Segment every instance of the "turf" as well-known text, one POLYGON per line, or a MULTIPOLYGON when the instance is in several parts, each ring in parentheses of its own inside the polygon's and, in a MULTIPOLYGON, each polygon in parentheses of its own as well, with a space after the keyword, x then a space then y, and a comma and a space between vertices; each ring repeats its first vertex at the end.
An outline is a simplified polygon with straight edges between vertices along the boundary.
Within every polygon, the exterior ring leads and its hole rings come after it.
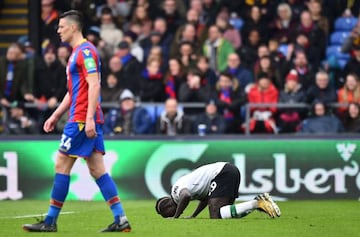
MULTIPOLYGON (((125 201, 124 206, 133 229, 132 233, 106 233, 106 235, 113 235, 151 237, 169 237, 184 236, 188 237, 227 236, 266 237, 299 236, 303 237, 324 236, 328 237, 337 236, 359 236, 359 218, 360 202, 347 200, 327 201, 290 201, 278 203, 282 211, 282 217, 275 219, 271 219, 261 212, 254 212, 242 219, 214 220, 207 219, 208 213, 206 209, 195 219, 164 219, 157 215, 154 209, 154 199, 144 201, 125 201)), ((23 231, 21 227, 23 223, 32 223, 36 221, 34 217, 20 217, 27 215, 35 215, 47 211, 48 201, 21 200, 23 201, 0 201, 0 236, 5 237, 32 236, 36 235, 43 236, 70 236, 83 237, 102 235, 98 231, 112 222, 111 214, 104 202, 68 201, 63 208, 63 212, 72 212, 69 214, 60 216, 58 222, 58 233, 28 233, 23 231)), ((194 210, 196 203, 192 203, 183 216, 189 215, 194 210)))

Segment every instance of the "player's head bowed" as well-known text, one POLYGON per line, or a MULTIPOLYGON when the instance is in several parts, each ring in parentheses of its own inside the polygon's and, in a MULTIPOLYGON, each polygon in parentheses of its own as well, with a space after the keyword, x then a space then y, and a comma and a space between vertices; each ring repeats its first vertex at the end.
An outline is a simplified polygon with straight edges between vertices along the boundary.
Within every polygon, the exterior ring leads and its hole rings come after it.
POLYGON ((175 202, 170 198, 172 197, 163 197, 157 200, 155 208, 158 214, 165 218, 169 217, 173 217, 175 214, 177 206, 175 202))

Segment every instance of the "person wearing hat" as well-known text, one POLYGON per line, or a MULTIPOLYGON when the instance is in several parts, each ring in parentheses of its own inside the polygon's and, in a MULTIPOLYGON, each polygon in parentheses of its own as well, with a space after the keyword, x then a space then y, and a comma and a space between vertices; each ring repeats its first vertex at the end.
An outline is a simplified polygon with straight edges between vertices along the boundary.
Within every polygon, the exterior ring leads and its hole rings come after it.
POLYGON ((136 33, 130 30, 129 30, 125 32, 124 37, 124 41, 128 42, 130 46, 131 49, 130 52, 140 63, 142 63, 144 59, 144 51, 142 47, 139 44, 137 40, 138 36, 136 33))
POLYGON ((117 49, 115 55, 116 56, 120 58, 122 66, 122 70, 121 68, 123 78, 130 81, 132 85, 130 88, 135 95, 138 95, 139 91, 139 85, 140 75, 142 68, 141 69, 141 64, 133 54, 132 56, 131 50, 131 46, 128 41, 123 40, 117 45, 117 49))
MULTIPOLYGON (((279 99, 279 103, 287 104, 291 104, 304 103, 305 99, 305 93, 299 81, 297 71, 292 69, 286 76, 286 81, 284 85, 284 89, 280 92, 279 99)), ((300 108, 279 108, 278 124, 279 132, 282 133, 287 133, 296 132, 297 127, 303 116, 305 111, 300 108)))
POLYGON ((123 33, 115 24, 111 8, 105 7, 101 10, 100 23, 100 38, 105 41, 107 45, 111 46, 112 50, 115 50, 118 44, 122 41, 123 37, 123 33))
POLYGON ((109 44, 104 40, 101 38, 100 33, 101 29, 97 26, 90 26, 88 30, 86 35, 86 39, 95 45, 98 51, 101 58, 103 59, 107 59, 111 57, 113 55, 114 51, 114 47, 110 44, 109 44))
POLYGON ((5 125, 5 133, 8 134, 14 134, 18 135, 25 134, 35 134, 39 132, 39 129, 35 120, 28 115, 25 108, 24 102, 18 101, 14 101, 10 104, 9 113, 10 115, 5 125))
POLYGON ((113 136, 118 135, 131 135, 148 134, 152 132, 153 128, 152 118, 145 108, 136 104, 135 97, 133 93, 129 90, 125 89, 121 94, 119 98, 120 108, 113 108, 106 114, 105 119, 104 126, 103 130, 105 135, 109 135, 113 136))
POLYGON ((193 128, 194 133, 196 133, 200 135, 217 134, 224 134, 226 129, 226 122, 223 116, 218 113, 218 107, 216 103, 215 99, 210 99, 206 104, 204 112, 199 114, 196 116, 193 128))

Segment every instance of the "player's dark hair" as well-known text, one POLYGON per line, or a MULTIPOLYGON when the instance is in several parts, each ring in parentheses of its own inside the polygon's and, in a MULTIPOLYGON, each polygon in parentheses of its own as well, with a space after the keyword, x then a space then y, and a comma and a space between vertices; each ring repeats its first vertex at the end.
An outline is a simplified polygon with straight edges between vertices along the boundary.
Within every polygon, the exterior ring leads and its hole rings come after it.
POLYGON ((74 10, 70 10, 63 13, 59 16, 59 19, 65 18, 70 20, 76 23, 79 31, 82 31, 83 27, 83 15, 80 11, 74 10))
POLYGON ((158 214, 165 218, 174 216, 175 214, 176 208, 174 209, 170 208, 173 207, 173 200, 169 197, 165 196, 157 200, 155 207, 156 210, 158 214))

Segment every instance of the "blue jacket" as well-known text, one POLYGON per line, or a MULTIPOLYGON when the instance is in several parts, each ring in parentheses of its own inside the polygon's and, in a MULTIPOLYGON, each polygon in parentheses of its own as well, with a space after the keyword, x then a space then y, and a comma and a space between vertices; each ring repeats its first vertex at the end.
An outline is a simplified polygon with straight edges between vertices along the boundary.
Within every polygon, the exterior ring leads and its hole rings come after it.
POLYGON ((344 128, 341 122, 338 118, 333 115, 326 115, 318 117, 313 117, 306 119, 301 123, 300 132, 301 133, 311 133, 315 134, 334 133, 339 133, 344 132, 344 128))
MULTIPOLYGON (((148 134, 152 132, 153 128, 152 118, 151 117, 147 110, 141 107, 135 107, 132 113, 131 122, 132 122, 131 126, 132 130, 130 135, 144 134, 148 134)), ((121 113, 121 109, 111 109, 105 117, 105 123, 104 121, 103 131, 105 135, 109 135, 122 134, 124 130, 122 129, 124 121, 123 114, 121 113)))

